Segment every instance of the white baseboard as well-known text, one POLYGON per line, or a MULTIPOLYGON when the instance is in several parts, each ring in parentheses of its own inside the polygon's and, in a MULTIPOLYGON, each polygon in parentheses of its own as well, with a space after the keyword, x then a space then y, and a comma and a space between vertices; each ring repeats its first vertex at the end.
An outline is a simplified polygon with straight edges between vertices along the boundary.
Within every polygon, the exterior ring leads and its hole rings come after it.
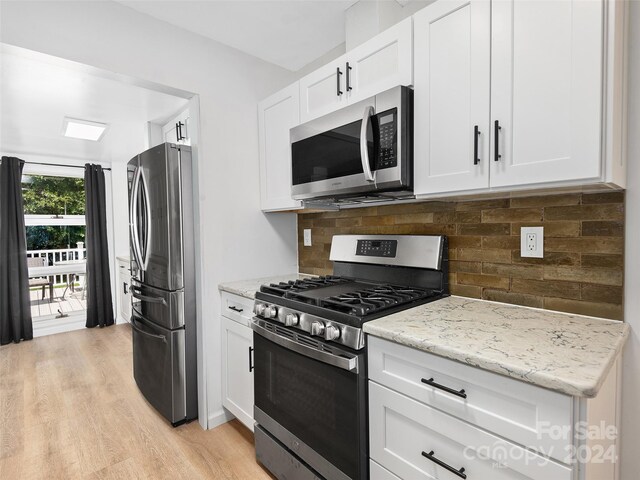
POLYGON ((209 416, 207 425, 208 429, 213 429, 222 424, 226 423, 235 418, 231 413, 224 409, 222 409, 215 412, 209 416))

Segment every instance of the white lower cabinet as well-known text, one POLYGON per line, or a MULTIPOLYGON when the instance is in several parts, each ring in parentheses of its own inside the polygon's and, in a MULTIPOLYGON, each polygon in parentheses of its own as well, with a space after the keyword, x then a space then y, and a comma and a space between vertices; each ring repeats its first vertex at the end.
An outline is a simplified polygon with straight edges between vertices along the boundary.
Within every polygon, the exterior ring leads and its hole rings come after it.
POLYGON ((608 376, 597 397, 593 399, 575 398, 392 342, 368 336, 370 460, 371 480, 452 480, 460 478, 502 480, 614 480, 616 476, 616 456, 617 448, 615 436, 608 438, 582 438, 580 434, 594 427, 603 434, 601 424, 613 429, 617 426, 616 409, 619 371, 616 365, 608 376))
POLYGON ((128 260, 118 258, 118 291, 117 296, 119 313, 123 320, 130 322, 131 312, 131 297, 130 290, 131 280, 130 265, 128 260))
POLYGON ((370 383, 370 427, 372 434, 370 440, 371 457, 402 479, 435 479, 462 478, 447 469, 451 468, 471 478, 499 480, 515 479, 558 480, 571 480, 572 471, 570 467, 527 451, 523 448, 465 422, 456 419, 442 412, 375 383, 370 383))
POLYGON ((221 325, 222 341, 222 382, 223 406, 252 431, 254 423, 253 416, 254 395, 253 378, 253 333, 248 323, 251 313, 252 301, 233 295, 223 294, 221 325))

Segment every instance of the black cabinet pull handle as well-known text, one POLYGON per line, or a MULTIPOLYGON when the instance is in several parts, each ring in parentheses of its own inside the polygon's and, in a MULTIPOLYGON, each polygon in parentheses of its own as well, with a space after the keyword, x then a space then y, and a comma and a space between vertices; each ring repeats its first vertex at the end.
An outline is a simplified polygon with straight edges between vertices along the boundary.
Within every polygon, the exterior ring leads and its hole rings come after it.
POLYGON ((179 121, 176 125, 176 128, 178 141, 184 140, 185 138, 182 133, 182 128, 184 125, 184 123, 180 122, 179 121))
POLYGON ((454 474, 463 479, 467 479, 467 475, 463 472, 465 472, 465 468, 456 469, 447 464, 441 460, 437 459, 434 455, 434 451, 432 450, 428 453, 422 451, 421 454, 425 457, 433 462, 449 471, 454 474))
POLYGON ((474 165, 478 165, 480 163, 480 159, 478 155, 478 145, 479 141, 478 140, 480 133, 478 125, 474 125, 474 165))
POLYGON ((440 384, 435 382, 433 378, 426 379, 422 378, 421 382, 446 392, 466 399, 467 395, 464 389, 458 391, 446 386, 440 384))
POLYGON ((125 295, 128 294, 128 285, 127 283, 123 283, 123 292, 125 295))
POLYGON ((228 308, 234 311, 239 313, 243 312, 243 309, 233 306, 228 306, 228 308))
POLYGON ((253 358, 252 354, 254 349, 252 348, 254 347, 249 347, 249 372, 252 372, 253 368, 254 370, 253 362, 253 358))
POLYGON ((502 127, 500 127, 499 122, 498 120, 495 120, 494 127, 495 148, 494 155, 494 161, 498 162, 500 160, 501 156, 499 153, 499 131, 500 131, 502 127))
POLYGON ((352 88, 350 84, 350 72, 352 69, 352 68, 349 63, 350 62, 346 62, 346 88, 347 92, 352 90, 352 88))
POLYGON ((339 96, 343 94, 343 93, 340 88, 340 78, 342 74, 342 73, 339 67, 337 67, 337 72, 336 76, 337 84, 337 96, 339 96))

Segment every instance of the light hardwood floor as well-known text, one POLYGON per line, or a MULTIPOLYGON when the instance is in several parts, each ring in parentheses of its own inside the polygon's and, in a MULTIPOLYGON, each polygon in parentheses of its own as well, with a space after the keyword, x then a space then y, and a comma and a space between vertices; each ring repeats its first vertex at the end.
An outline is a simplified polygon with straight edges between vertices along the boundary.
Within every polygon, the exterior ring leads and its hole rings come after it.
POLYGON ((273 478, 254 460, 253 435, 236 420, 206 432, 195 422, 174 429, 148 405, 136 387, 132 374, 131 331, 129 325, 119 325, 101 329, 88 329, 37 338, 31 341, 0 347, 0 480, 71 479, 225 479, 244 479, 259 480, 273 478))

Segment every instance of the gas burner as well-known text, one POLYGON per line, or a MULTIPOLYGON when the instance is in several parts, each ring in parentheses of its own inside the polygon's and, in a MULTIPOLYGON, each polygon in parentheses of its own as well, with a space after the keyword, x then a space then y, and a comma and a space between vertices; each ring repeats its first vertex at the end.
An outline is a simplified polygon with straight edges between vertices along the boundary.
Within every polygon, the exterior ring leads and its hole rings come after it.
POLYGON ((352 280, 347 279, 337 276, 328 275, 328 276, 313 277, 286 282, 281 282, 276 284, 264 285, 259 289, 263 292, 272 294, 283 297, 288 296, 288 293, 302 292, 313 289, 325 287, 338 284, 351 282, 352 280))
POLYGON ((435 295, 432 291, 401 286, 387 285, 381 285, 366 289, 342 294, 330 297, 321 301, 320 306, 337 311, 362 317, 395 306, 426 298, 435 295))

